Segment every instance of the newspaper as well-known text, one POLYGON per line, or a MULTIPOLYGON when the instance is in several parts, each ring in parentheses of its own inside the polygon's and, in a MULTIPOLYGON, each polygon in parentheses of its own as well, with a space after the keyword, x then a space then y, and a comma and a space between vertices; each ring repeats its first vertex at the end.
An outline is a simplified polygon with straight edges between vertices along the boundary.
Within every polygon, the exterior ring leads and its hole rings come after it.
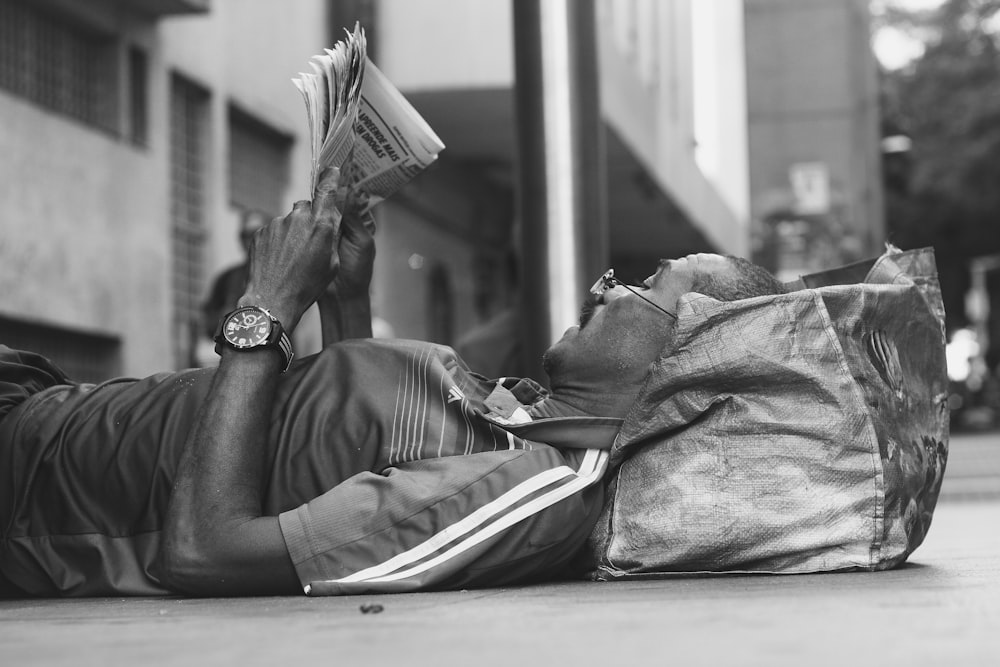
POLYGON ((386 77, 367 57, 364 31, 356 24, 353 32, 324 53, 310 58, 311 73, 301 73, 293 82, 302 94, 306 105, 312 144, 312 171, 310 192, 314 194, 319 174, 332 165, 341 169, 343 198, 350 188, 367 200, 367 209, 393 194, 436 159, 444 145, 429 125, 386 77))

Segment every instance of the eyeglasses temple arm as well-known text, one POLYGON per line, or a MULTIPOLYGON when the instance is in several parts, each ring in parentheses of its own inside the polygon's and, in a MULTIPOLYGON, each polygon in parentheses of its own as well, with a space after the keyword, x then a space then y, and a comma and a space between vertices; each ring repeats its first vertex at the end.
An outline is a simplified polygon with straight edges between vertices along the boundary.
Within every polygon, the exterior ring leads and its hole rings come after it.
POLYGON ((616 279, 615 282, 651 305, 664 313, 676 321, 677 320, 677 316, 663 308, 654 302, 646 298, 636 291, 624 283, 616 279))

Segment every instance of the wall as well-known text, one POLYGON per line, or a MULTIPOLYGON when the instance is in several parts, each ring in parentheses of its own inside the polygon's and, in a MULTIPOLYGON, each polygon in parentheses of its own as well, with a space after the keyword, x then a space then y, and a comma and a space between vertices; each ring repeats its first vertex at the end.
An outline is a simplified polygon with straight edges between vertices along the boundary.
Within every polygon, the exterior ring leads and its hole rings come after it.
POLYGON ((149 149, 137 147, 67 117, 50 112, 0 90, 0 199, 3 203, 0 230, 0 312, 19 319, 121 337, 142 336, 152 349, 147 354, 125 345, 124 367, 140 371, 151 366, 157 347, 168 345, 163 330, 148 323, 167 321, 168 285, 166 218, 167 206, 164 163, 149 149))
POLYGON ((379 0, 378 65, 401 90, 422 90, 509 87, 513 85, 513 44, 512 9, 508 0, 379 0))

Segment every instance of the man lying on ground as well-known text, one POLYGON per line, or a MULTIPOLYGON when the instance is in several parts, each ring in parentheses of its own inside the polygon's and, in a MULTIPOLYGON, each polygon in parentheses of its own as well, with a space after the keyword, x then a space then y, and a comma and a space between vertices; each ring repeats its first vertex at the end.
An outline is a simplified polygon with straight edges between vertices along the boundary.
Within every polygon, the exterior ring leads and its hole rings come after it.
POLYGON ((13 595, 159 595, 327 594, 491 586, 568 576, 579 566, 578 555, 601 510, 608 449, 651 364, 671 337, 677 299, 690 290, 727 300, 781 292, 781 286, 768 273, 740 259, 703 254, 662 262, 642 286, 628 287, 607 275, 599 281, 580 319, 544 356, 552 392, 529 379, 487 380, 469 371, 450 348, 424 342, 371 340, 369 289, 374 255, 371 228, 357 215, 340 216, 333 203, 337 174, 326 174, 314 202, 297 202, 289 214, 258 231, 252 247, 249 283, 236 311, 222 319, 219 366, 88 385, 73 384, 45 358, 0 346, 0 586, 13 595), (287 338, 312 302, 320 305, 325 347, 321 354, 293 363, 287 338))

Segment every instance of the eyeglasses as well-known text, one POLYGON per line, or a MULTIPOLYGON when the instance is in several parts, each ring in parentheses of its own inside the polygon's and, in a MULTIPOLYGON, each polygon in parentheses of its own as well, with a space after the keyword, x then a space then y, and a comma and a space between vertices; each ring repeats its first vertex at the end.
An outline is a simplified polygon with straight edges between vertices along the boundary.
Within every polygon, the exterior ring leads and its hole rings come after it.
POLYGON ((614 276, 614 269, 610 268, 594 283, 589 292, 597 297, 602 297, 606 291, 617 285, 620 285, 641 299, 664 313, 676 321, 677 316, 663 308, 654 302, 646 298, 631 287, 614 276))

